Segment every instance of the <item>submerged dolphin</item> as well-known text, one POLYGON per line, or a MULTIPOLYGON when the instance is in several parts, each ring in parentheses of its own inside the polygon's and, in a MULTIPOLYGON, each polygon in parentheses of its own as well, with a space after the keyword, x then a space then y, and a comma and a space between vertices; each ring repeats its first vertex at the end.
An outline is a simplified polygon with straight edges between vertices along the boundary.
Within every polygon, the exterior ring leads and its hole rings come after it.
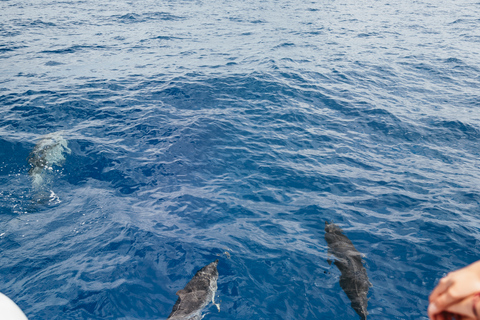
POLYGON ((368 301, 367 297, 368 289, 372 286, 368 278, 367 272, 362 263, 361 254, 354 246, 350 240, 344 235, 339 227, 333 223, 325 222, 325 238, 329 248, 329 252, 336 257, 335 264, 341 272, 340 280, 339 282, 341 287, 347 295, 351 302, 351 306, 355 310, 362 320, 366 320, 368 314, 367 309, 367 305, 368 301))
POLYGON ((32 178, 34 187, 38 187, 42 184, 45 170, 48 169, 52 170, 52 166, 55 165, 61 166, 65 160, 64 151, 70 155, 71 151, 68 147, 68 142, 57 132, 45 136, 36 144, 29 156, 28 161, 31 166, 29 174, 32 178))
MULTIPOLYGON (((201 313, 202 309, 208 305, 211 302, 215 304, 214 297, 217 290, 218 270, 217 272, 218 258, 217 260, 200 269, 195 275, 187 284, 184 289, 179 290, 176 294, 178 298, 167 320, 199 320, 202 318, 201 313)), ((219 310, 219 305, 216 304, 219 310)))

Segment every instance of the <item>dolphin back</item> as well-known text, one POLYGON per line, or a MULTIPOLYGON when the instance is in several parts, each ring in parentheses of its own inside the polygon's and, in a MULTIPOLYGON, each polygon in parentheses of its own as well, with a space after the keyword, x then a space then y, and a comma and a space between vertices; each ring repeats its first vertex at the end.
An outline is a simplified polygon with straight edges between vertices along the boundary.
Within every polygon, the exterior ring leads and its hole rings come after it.
POLYGON ((329 248, 329 253, 334 255, 336 259, 335 264, 341 273, 339 284, 351 302, 351 306, 355 310, 362 320, 366 320, 368 313, 367 309, 368 301, 367 295, 368 291, 371 286, 365 267, 363 266, 362 255, 354 246, 350 239, 344 235, 342 230, 336 224, 326 222, 325 231, 325 238, 329 248))
POLYGON ((47 169, 52 169, 52 165, 62 166, 65 161, 65 153, 70 155, 71 151, 68 147, 68 144, 67 140, 63 138, 59 132, 55 132, 45 136, 38 142, 30 153, 28 159, 27 159, 31 167, 28 174, 31 176, 35 187, 39 187, 42 183, 44 179, 44 174, 47 169))
POLYGON ((201 319, 201 312, 203 308, 207 306, 210 302, 214 302, 214 298, 217 288, 218 270, 217 272, 218 259, 199 270, 183 289, 179 290, 176 294, 178 298, 172 309, 172 311, 167 320, 194 320, 201 319))

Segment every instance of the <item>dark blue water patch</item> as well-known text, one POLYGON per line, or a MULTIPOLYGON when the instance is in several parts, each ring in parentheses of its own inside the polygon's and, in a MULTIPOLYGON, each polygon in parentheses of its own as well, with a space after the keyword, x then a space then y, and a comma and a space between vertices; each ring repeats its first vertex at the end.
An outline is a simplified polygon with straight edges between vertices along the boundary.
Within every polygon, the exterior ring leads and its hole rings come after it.
POLYGON ((433 121, 429 123, 432 127, 440 129, 438 134, 442 135, 443 139, 453 140, 464 139, 476 141, 480 138, 480 129, 466 123, 459 121, 449 121, 445 120, 441 121, 437 120, 438 121, 433 121))
POLYGON ((387 194, 378 194, 374 195, 369 199, 358 201, 351 203, 351 205, 360 208, 364 208, 376 212, 387 215, 391 214, 391 210, 402 212, 409 212, 418 208, 428 200, 420 198, 415 198, 399 193, 389 193, 387 194))
POLYGON ((15 76, 18 77, 33 78, 38 76, 38 74, 32 73, 28 73, 20 72, 15 76))
POLYGON ((17 46, 1 45, 0 46, 0 54, 3 53, 5 53, 13 51, 18 49, 21 48, 17 46))
POLYGON ((476 43, 480 42, 480 36, 474 36, 476 35, 472 36, 472 35, 461 34, 462 38, 463 37, 468 41, 470 41, 476 43))
POLYGON ((3 28, 1 29, 0 30, 0 35, 3 37, 15 37, 21 35, 21 33, 20 31, 16 31, 8 30, 3 28))
MULTIPOLYGON (((38 128, 47 128, 52 126, 52 121, 55 121, 55 116, 50 113, 45 107, 39 106, 34 108, 30 108, 27 104, 27 106, 16 106, 11 108, 10 111, 18 113, 22 118, 26 118, 38 120, 45 121, 41 126, 40 124, 38 128)), ((14 125, 12 126, 19 125, 14 123, 16 121, 12 120, 11 121, 7 121, 4 123, 14 125)))
POLYGON ((357 38, 361 38, 378 37, 384 37, 378 33, 374 32, 370 32, 372 33, 359 33, 357 34, 357 38))
POLYGON ((234 223, 236 219, 243 217, 231 215, 231 213, 247 213, 244 217, 252 214, 248 211, 235 209, 230 212, 228 204, 217 201, 213 201, 208 199, 194 196, 193 195, 185 194, 172 199, 175 204, 167 207, 167 211, 171 214, 181 218, 196 228, 207 229, 216 224, 225 224, 234 223))
POLYGON ((267 80, 262 76, 257 77, 254 75, 250 77, 246 77, 236 76, 224 78, 213 78, 202 80, 203 76, 199 75, 196 81, 177 78, 165 84, 162 90, 152 91, 152 98, 163 101, 169 104, 174 105, 178 108, 194 109, 203 108, 210 108, 217 105, 222 96, 228 97, 230 95, 237 96, 241 96, 243 101, 255 101, 256 98, 262 98, 262 100, 280 101, 281 97, 277 94, 281 86, 271 80, 267 80), (202 101, 201 105, 197 104, 193 104, 188 101, 202 101), (218 98, 214 98, 218 95, 218 98))
MULTIPOLYGON (((430 270, 441 270, 446 266, 451 270, 457 269, 462 265, 468 264, 478 260, 479 247, 477 242, 470 232, 459 226, 446 225, 439 223, 434 220, 427 221, 417 221, 420 234, 436 234, 435 241, 429 240, 429 247, 423 255, 417 255, 416 259, 423 261, 433 269, 430 270), (441 254, 442 250, 449 247, 453 249, 447 254, 441 254), (462 252, 457 247, 460 242, 466 250, 462 252), (459 258, 455 259, 456 255, 459 258)), ((436 276, 438 279, 430 278, 427 281, 439 280, 440 276, 437 272, 436 276)), ((438 221, 443 217, 439 216, 438 221)))
MULTIPOLYGON (((339 195, 363 195, 364 193, 355 186, 349 179, 345 179, 339 176, 328 176, 319 174, 313 175, 303 173, 283 167, 269 167, 261 165, 256 169, 266 177, 262 182, 264 184, 274 186, 286 191, 300 190, 309 191, 317 193, 329 193, 339 195)), ((253 201, 272 202, 274 203, 278 201, 260 192, 255 195, 246 195, 245 198, 253 201)))
POLYGON ((284 43, 283 43, 279 45, 278 44, 275 48, 293 47, 297 46, 294 43, 290 42, 286 42, 284 43))
POLYGON ((469 25, 476 25, 480 20, 475 18, 459 18, 461 19, 457 19, 454 21, 447 24, 450 25, 462 25, 460 24, 469 25))
POLYGON ((461 23, 465 21, 465 19, 457 19, 454 21, 449 23, 452 24, 457 24, 461 23))
POLYGON ((473 154, 477 154, 475 143, 477 141, 479 134, 479 129, 467 123, 460 121, 450 121, 439 119, 426 118, 421 121, 423 127, 417 126, 420 136, 418 137, 419 141, 427 142, 427 145, 412 146, 411 149, 415 154, 423 154, 427 156, 434 156, 436 158, 449 163, 457 162, 458 160, 457 156, 445 153, 446 150, 442 148, 429 147, 428 144, 432 144, 435 146, 440 146, 447 141, 453 146, 455 146, 455 149, 460 148, 467 150, 473 154))
MULTIPOLYGON (((185 284, 192 273, 192 269, 202 267, 197 263, 188 269, 182 268, 191 265, 190 257, 198 257, 195 248, 172 239, 168 240, 153 233, 142 231, 132 226, 112 225, 96 225, 97 232, 93 238, 87 237, 73 243, 72 238, 63 230, 59 229, 59 243, 48 252, 29 258, 7 261, 2 267, 2 271, 9 271, 16 275, 18 282, 28 277, 29 271, 37 275, 35 282, 25 289, 29 294, 29 298, 18 302, 32 319, 52 318, 60 314, 67 319, 82 315, 90 319, 116 319, 122 317, 131 317, 145 319, 156 319, 167 316, 176 299, 175 292, 181 284, 185 284), (55 292, 52 303, 44 299, 32 286, 40 286, 45 294, 55 292), (95 268, 96 261, 102 261, 104 269, 100 271, 95 268), (65 285, 65 279, 77 279, 75 284, 65 285), (30 305, 35 300, 37 307, 30 305), (42 301, 39 309, 37 301, 42 301), (65 304, 65 298, 69 303, 65 304)), ((20 250, 12 245, 9 250, 20 250)), ((9 276, 1 281, 10 281, 9 276)), ((197 252, 206 252, 197 248, 197 252)), ((212 252, 210 259, 214 257, 212 252)))
POLYGON ((447 59, 439 59, 439 63, 443 64, 446 67, 442 71, 447 74, 455 78, 474 79, 480 77, 480 70, 477 66, 470 64, 465 63, 462 59, 452 57, 447 59))
MULTIPOLYGON (((153 99, 157 100, 161 100, 171 105, 175 105, 177 109, 178 108, 197 109, 201 109, 205 106, 197 103, 192 103, 192 101, 209 101, 208 97, 212 97, 211 96, 212 87, 201 83, 202 90, 195 90, 199 87, 194 84, 191 84, 179 82, 180 86, 175 86, 175 83, 172 83, 164 89, 160 91, 154 91, 151 93, 153 99)), ((210 99, 212 101, 210 104, 214 101, 210 99)))
POLYGON ((57 92, 46 90, 28 90, 21 93, 12 93, 0 96, 0 102, 5 105, 22 104, 26 103, 28 100, 29 102, 32 97, 36 97, 49 96, 56 97, 58 96, 57 92))
POLYGON ((45 22, 39 19, 36 20, 31 22, 30 25, 33 26, 47 27, 51 27, 56 26, 56 24, 52 22, 45 22))
POLYGON ((183 39, 179 37, 167 36, 155 36, 157 37, 153 37, 152 39, 159 40, 166 40, 164 41, 173 40, 179 40, 183 39))
POLYGON ((57 54, 66 54, 75 53, 79 51, 88 50, 94 50, 105 49, 108 47, 99 45, 92 46, 80 45, 75 45, 70 47, 53 50, 46 50, 40 51, 40 53, 57 54))
POLYGON ((180 16, 176 16, 171 14, 167 12, 149 12, 141 14, 133 13, 129 13, 119 16, 114 16, 112 17, 123 23, 140 23, 149 20, 173 21, 185 20, 185 18, 180 16))
POLYGON ((465 64, 462 60, 457 58, 451 57, 452 58, 445 59, 444 62, 448 64, 460 65, 464 65, 465 64))
POLYGON ((6 140, 4 139, 0 139, 0 176, 6 176, 10 174, 25 173, 28 167, 27 159, 30 152, 30 146, 25 144, 25 143, 6 140), (18 159, 24 159, 24 162, 19 162, 18 159))
POLYGON ((117 91, 121 94, 123 90, 129 89, 126 85, 127 83, 135 88, 137 84, 124 81, 108 81, 104 79, 100 79, 96 78, 92 79, 84 79, 88 81, 86 81, 82 84, 71 89, 79 90, 78 94, 82 94, 85 89, 87 97, 95 90, 98 92, 103 92, 107 93, 113 91, 117 91))
POLYGON ((432 64, 419 62, 401 62, 400 64, 411 67, 414 71, 418 72, 423 76, 429 79, 435 79, 435 81, 443 82, 448 83, 454 83, 453 78, 449 74, 444 72, 437 66, 432 64))
MULTIPOLYGON (((50 121, 42 122, 41 126, 45 128, 60 128, 69 124, 72 119, 78 119, 75 121, 80 121, 88 119, 97 113, 100 114, 104 112, 103 109, 97 110, 97 104, 91 102, 83 97, 78 97, 78 99, 63 99, 71 95, 67 92, 55 92, 43 91, 39 92, 31 90, 21 95, 11 94, 4 95, 0 97, 0 101, 5 105, 12 105, 11 111, 15 111, 25 120, 24 125, 37 121, 41 119, 50 121), (53 117, 58 120, 53 121, 53 117)), ((17 122, 8 120, 4 123, 16 126, 21 124, 17 122)), ((103 92, 103 96, 108 97, 112 96, 112 91, 103 92)), ((96 93, 91 93, 93 98, 96 93)), ((42 132, 49 133, 47 130, 42 132)), ((49 129, 53 131, 57 130, 49 129)))
MULTIPOLYGON (((211 172, 223 172, 227 169, 222 162, 207 162, 206 159, 222 159, 236 163, 240 171, 263 168, 262 163, 269 159, 268 153, 263 150, 266 145, 277 146, 289 149, 306 149, 315 147, 314 141, 331 144, 333 139, 323 135, 317 136, 310 136, 299 126, 294 125, 313 121, 315 121, 301 113, 296 114, 284 111, 278 113, 272 112, 269 116, 267 110, 246 109, 244 113, 250 117, 258 115, 259 122, 265 124, 265 120, 269 119, 269 125, 274 130, 289 132, 298 131, 299 136, 306 135, 301 139, 294 140, 290 143, 284 139, 269 139, 263 142, 258 139, 251 140, 247 144, 238 140, 236 144, 252 151, 260 151, 258 155, 242 152, 238 148, 238 153, 227 145, 222 147, 234 153, 222 155, 219 151, 224 143, 219 137, 230 137, 224 141, 234 138, 234 133, 242 132, 239 121, 238 125, 211 119, 199 119, 191 129, 199 133, 192 136, 188 131, 172 126, 168 126, 163 130, 158 130, 158 124, 165 122, 166 118, 158 116, 153 116, 143 113, 141 107, 137 109, 112 103, 111 107, 103 108, 89 101, 79 101, 73 103, 63 104, 52 106, 62 112, 56 114, 64 113, 60 110, 69 110, 65 117, 74 116, 77 120, 94 118, 109 120, 110 135, 124 138, 128 136, 132 138, 139 139, 144 136, 149 136, 148 144, 166 143, 171 145, 163 157, 156 160, 161 164, 157 166, 148 166, 138 169, 149 175, 141 174, 140 179, 150 176, 155 172, 170 175, 174 172, 184 172, 188 168, 207 168, 211 172), (127 130, 119 131, 112 121, 114 119, 123 119, 123 110, 138 113, 144 119, 151 119, 151 125, 145 122, 131 127, 133 135, 127 130), (216 148, 208 148, 213 144, 216 148), (254 162, 258 163, 252 167, 254 162), (171 156, 176 155, 176 159, 171 156), (178 133, 172 136, 174 132, 178 133)), ((98 82, 87 87, 94 90, 89 93, 91 99, 103 99, 111 97, 112 92, 104 90, 98 90, 99 87, 106 88, 107 84, 98 82)), ((368 170, 374 170, 373 166, 369 166, 350 157, 338 157, 335 161, 368 170)), ((205 95, 203 99, 198 97, 197 101, 202 101, 200 106, 207 109, 209 104, 215 106, 216 94, 214 89, 210 95, 205 95)), ((303 188, 314 187, 319 184, 307 177, 303 188)), ((371 115, 367 112, 367 116, 390 115, 386 112, 373 110, 371 115)), ((112 180, 125 178, 125 173, 115 176, 120 171, 113 171, 112 180)), ((192 92, 204 90, 204 85, 192 85, 192 92)), ((119 149, 111 154, 111 158, 126 155, 119 149)), ((179 91, 168 89, 166 97, 173 95, 178 96, 179 91)), ((32 112, 26 104, 25 108, 29 109, 30 113, 25 116, 35 118, 39 115, 32 112)), ((288 161, 309 161, 309 159, 301 157, 297 159, 293 158, 288 161)), ((242 135, 245 137, 254 136, 246 130, 242 135)), ((334 189, 346 191, 340 184, 334 189)), ((122 90, 122 87, 113 86, 113 90, 122 90)), ((190 98, 181 95, 181 100, 190 98)), ((272 176, 270 172, 264 172, 268 176, 272 176)), ((326 186, 332 184, 325 181, 326 186)), ((300 176, 299 182, 304 178, 300 176)), ((126 183, 127 186, 134 183, 126 183)), ((297 174, 292 172, 293 177, 297 174)), ((54 110, 50 108, 44 110, 54 110)), ((87 172, 92 171, 88 168, 87 172)), ((273 185, 279 182, 275 181, 273 185)), ((162 100, 166 100, 163 96, 162 100)))
POLYGON ((150 19, 158 20, 171 21, 178 21, 186 19, 185 17, 173 15, 171 13, 165 12, 150 12, 143 14, 150 19))
POLYGON ((127 14, 120 16, 118 16, 118 19, 121 21, 134 21, 140 19, 140 15, 133 13, 127 13, 127 14))
POLYGON ((227 18, 229 19, 228 20, 235 23, 240 23, 244 22, 244 19, 240 17, 236 16, 231 16, 227 18))
MULTIPOLYGON (((32 92, 28 95, 37 97, 21 106, 16 101, 18 111, 22 111, 26 119, 51 119, 50 111, 58 120, 74 118, 78 121, 91 119, 104 120, 108 123, 107 135, 114 139, 119 138, 146 141, 148 145, 163 144, 169 148, 162 158, 156 158, 158 165, 147 165, 135 171, 134 180, 126 179, 126 172, 115 170, 111 172, 112 176, 99 178, 103 181, 124 180, 128 191, 137 182, 148 179, 155 173, 170 175, 190 170, 204 168, 220 174, 226 170, 225 161, 236 163, 241 172, 259 168, 258 160, 264 161, 270 158, 264 150, 267 145, 280 147, 292 150, 316 148, 321 145, 331 147, 335 140, 325 135, 311 135, 301 127, 306 124, 327 126, 336 131, 341 131, 343 127, 338 124, 322 124, 321 119, 301 112, 294 112, 283 109, 264 109, 244 104, 238 115, 238 124, 234 117, 229 123, 208 117, 196 121, 191 129, 199 133, 194 135, 178 126, 167 125, 164 130, 159 130, 159 125, 164 124, 169 117, 183 118, 171 114, 155 115, 144 112, 141 106, 136 107, 116 103, 118 93, 126 88, 119 83, 99 81, 80 87, 86 94, 79 94, 77 101, 57 104, 55 100, 65 98, 65 93, 52 95, 46 103, 42 102, 41 93, 32 92), (241 129, 242 119, 245 115, 249 119, 280 133, 298 133, 295 139, 268 139, 261 142, 261 136, 252 140, 253 135, 241 129), (236 145, 261 152, 257 156, 229 148, 219 137, 229 137, 224 140, 235 139, 235 132, 251 140, 246 143, 236 139, 236 145), (143 122, 121 129, 114 121, 120 121, 125 115, 124 110, 137 117, 143 122), (221 146, 233 154, 218 152, 221 146), (223 159, 206 162, 209 157, 213 159, 223 159), (30 106, 44 104, 42 108, 30 106), (258 165, 252 167, 256 160, 258 165)), ((212 80, 211 85, 202 81, 188 83, 157 81, 157 85, 163 86, 168 83, 167 88, 161 91, 161 95, 154 95, 144 101, 161 101, 177 108, 185 104, 189 110, 193 108, 189 102, 193 96, 197 102, 194 109, 232 108, 221 99, 226 90, 231 95, 247 96, 253 101, 259 92, 244 85, 249 83, 232 78, 212 80), (193 92, 186 95, 186 91, 193 92)), ((342 112, 358 119, 357 125, 367 122, 364 128, 370 128, 374 139, 384 141, 378 137, 390 137, 392 142, 409 140, 406 133, 418 130, 407 127, 397 118, 387 111, 380 109, 368 109, 364 110, 328 99, 311 90, 296 91, 297 98, 315 96, 327 107, 342 110, 342 112), (387 122, 381 123, 382 117, 387 122)), ((351 157, 342 156, 333 161, 367 170, 375 170, 375 166, 370 166, 351 157)), ((120 147, 109 158, 126 156, 120 147)), ((426 155, 440 157, 439 153, 434 154, 425 148, 423 151, 413 151, 426 155)), ((264 81, 258 81, 260 88, 268 87, 269 83, 264 81)), ((288 161, 311 161, 302 157, 288 161)), ((94 175, 93 170, 88 168, 86 177, 94 175)), ((281 92, 282 87, 271 86, 273 90, 281 92)), ((307 182, 314 187, 316 183, 308 178, 307 182)), ((291 78, 300 83, 305 80, 301 78, 291 78)), ((347 190, 339 185, 336 190, 347 190)), ((281 103, 282 95, 275 97, 281 103)), ((287 94, 293 96, 295 92, 291 91, 287 94)))
POLYGON ((130 194, 137 190, 142 186, 142 181, 135 180, 134 177, 129 176, 120 160, 123 156, 118 150, 112 149, 111 150, 103 149, 100 156, 97 146, 86 141, 74 140, 69 141, 69 147, 73 152, 66 157, 66 164, 63 173, 64 179, 73 185, 82 185, 92 179, 99 181, 110 183, 111 187, 117 190, 122 194, 130 194))
POLYGON ((480 192, 479 192, 475 190, 458 190, 460 191, 456 192, 455 199, 457 201, 464 204, 469 204, 473 206, 471 210, 471 215, 476 214, 477 209, 473 209, 476 207, 480 207, 480 192))
POLYGON ((368 112, 365 113, 366 117, 358 119, 368 127, 372 140, 375 140, 394 144, 401 140, 403 141, 414 142, 424 138, 423 137, 422 132, 416 128, 405 123, 401 121, 397 118, 392 115, 388 117, 383 118, 371 117, 368 116, 368 112))
POLYGON ((55 61, 49 61, 44 64, 47 66, 55 66, 64 65, 64 63, 55 61))

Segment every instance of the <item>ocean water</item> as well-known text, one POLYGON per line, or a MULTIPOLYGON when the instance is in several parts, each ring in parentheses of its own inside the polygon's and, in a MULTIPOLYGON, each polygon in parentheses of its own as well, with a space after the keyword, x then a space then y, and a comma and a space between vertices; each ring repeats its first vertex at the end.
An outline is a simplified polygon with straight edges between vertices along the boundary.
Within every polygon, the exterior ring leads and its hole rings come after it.
POLYGON ((0 291, 12 298, 31 319, 166 319, 177 298, 175 292, 184 287, 198 269, 219 258, 217 299, 222 310, 209 306, 203 319, 359 319, 339 285, 339 269, 329 265, 324 231, 325 221, 337 223, 363 255, 370 282, 369 319, 426 319, 427 297, 439 279, 450 271, 480 259, 480 3, 476 0, 339 1, 229 0, 103 1, 1 0, 0 17, 0 291))

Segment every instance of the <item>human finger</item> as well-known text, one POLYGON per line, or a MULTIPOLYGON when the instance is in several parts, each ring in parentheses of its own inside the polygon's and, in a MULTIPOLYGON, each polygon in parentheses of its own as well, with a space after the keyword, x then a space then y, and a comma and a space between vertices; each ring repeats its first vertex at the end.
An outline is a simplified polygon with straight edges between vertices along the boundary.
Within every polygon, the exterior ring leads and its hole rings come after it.
POLYGON ((470 297, 465 298, 458 302, 448 307, 447 310, 448 312, 454 314, 455 314, 459 315, 455 317, 455 319, 459 318, 460 319, 475 319, 476 317, 473 310, 473 306, 474 300, 473 296, 468 296, 470 297))
POLYGON ((441 312, 439 315, 440 319, 443 320, 452 320, 452 314, 449 313, 444 311, 445 312, 441 312))
POLYGON ((435 299, 434 302, 430 303, 429 307, 429 311, 433 313, 437 313, 440 312, 445 311, 449 308, 448 307, 453 305, 459 302, 463 299, 466 298, 462 295, 463 294, 454 288, 449 288, 435 299))
POLYGON ((448 274, 448 275, 442 278, 432 292, 429 297, 429 302, 433 302, 436 298, 449 288, 452 284, 452 282, 450 278, 450 274, 448 274))
POLYGON ((450 320, 450 318, 448 318, 448 313, 446 312, 440 312, 442 313, 435 314, 432 319, 435 320, 450 320))
POLYGON ((444 316, 444 313, 443 312, 437 313, 431 313, 429 309, 428 314, 429 320, 446 320, 444 316))

